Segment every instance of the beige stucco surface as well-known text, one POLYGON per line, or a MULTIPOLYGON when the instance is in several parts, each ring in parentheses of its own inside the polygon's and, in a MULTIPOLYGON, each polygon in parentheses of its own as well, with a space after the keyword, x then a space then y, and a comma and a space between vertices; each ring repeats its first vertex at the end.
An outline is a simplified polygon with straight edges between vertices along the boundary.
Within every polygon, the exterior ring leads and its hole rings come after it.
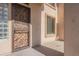
MULTIPOLYGON (((30 4, 31 6, 32 41, 31 42, 32 42, 32 46, 36 46, 36 45, 39 45, 48 42, 48 41, 52 41, 55 40, 56 37, 56 33, 54 35, 51 36, 48 36, 46 37, 46 14, 53 17, 56 17, 56 10, 51 8, 52 8, 45 4, 30 4)), ((55 32, 56 32, 56 31, 55 32)))
POLYGON ((41 8, 40 4, 31 4, 31 18, 32 30, 31 28, 32 32, 32 40, 31 43, 32 41, 32 46, 40 45, 41 43, 41 8))
POLYGON ((79 57, 79 4, 75 4, 71 3, 72 4, 65 4, 65 55, 78 55, 79 57))
POLYGON ((57 7, 57 19, 58 23, 57 24, 57 35, 59 40, 64 40, 64 4, 63 3, 59 3, 57 7))
MULTIPOLYGON (((48 5, 44 4, 44 5, 42 5, 42 11, 41 11, 41 44, 52 41, 56 39, 56 30, 55 30, 55 34, 51 36, 45 36, 48 35, 46 34, 46 25, 48 25, 46 24, 46 15, 52 16, 52 17, 57 17, 56 10, 48 6, 48 5)), ((57 24, 57 18, 55 19, 57 24)), ((56 26, 55 26, 55 29, 56 29, 56 26)), ((55 24, 56 25, 56 24, 55 24)))
POLYGON ((56 17, 57 13, 56 15, 56 11, 57 10, 53 9, 47 5, 45 4, 30 4, 31 10, 31 22, 32 28, 30 29, 32 33, 29 33, 33 35, 31 36, 30 34, 31 40, 31 46, 34 46, 39 45, 45 43, 49 41, 51 41, 55 40, 56 34, 55 32, 55 35, 54 35, 47 37, 46 36, 45 32, 46 34, 46 22, 45 24, 46 20, 46 14, 51 16, 56 17))

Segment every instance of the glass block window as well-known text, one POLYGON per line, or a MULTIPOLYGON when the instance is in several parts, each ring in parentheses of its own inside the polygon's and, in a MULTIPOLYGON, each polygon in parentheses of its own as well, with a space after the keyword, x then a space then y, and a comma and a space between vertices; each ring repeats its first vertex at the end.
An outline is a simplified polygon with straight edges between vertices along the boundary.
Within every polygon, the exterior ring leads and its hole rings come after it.
POLYGON ((55 18, 48 16, 47 17, 47 34, 54 34, 55 32, 55 18))
POLYGON ((0 39, 6 39, 8 36, 8 4, 6 3, 0 3, 0 39))

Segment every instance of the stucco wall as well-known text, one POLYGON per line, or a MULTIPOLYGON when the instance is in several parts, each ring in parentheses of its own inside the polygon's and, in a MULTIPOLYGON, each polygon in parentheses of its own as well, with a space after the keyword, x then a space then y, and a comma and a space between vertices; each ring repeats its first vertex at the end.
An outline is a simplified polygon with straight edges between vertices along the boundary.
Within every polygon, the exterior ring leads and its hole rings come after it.
POLYGON ((78 55, 79 57, 79 4, 75 4, 71 3, 72 4, 65 4, 65 55, 78 55))
MULTIPOLYGON (((52 8, 45 4, 30 4, 31 7, 32 41, 31 42, 32 42, 32 46, 36 46, 36 45, 39 45, 48 42, 48 41, 52 41, 56 39, 56 33, 55 33, 55 35, 52 36, 46 37, 46 34, 45 33, 46 33, 46 23, 45 22, 46 22, 46 14, 55 17, 58 15, 56 14, 56 10, 52 8)), ((57 19, 56 19, 56 22, 57 22, 57 19)), ((56 26, 55 29, 56 29, 56 26)), ((55 32, 56 32, 56 31, 55 32)))
MULTIPOLYGON (((55 34, 55 35, 50 36, 46 36, 46 14, 53 17, 56 17, 56 10, 52 8, 45 4, 42 5, 41 16, 41 44, 45 43, 50 41, 50 42, 54 40, 55 40, 56 36, 56 33, 55 34)), ((56 26, 55 28, 56 30, 56 26)), ((56 31, 55 29, 55 33, 56 31)), ((57 19, 56 18, 56 20, 57 20, 57 19)))
POLYGON ((62 40, 64 40, 64 4, 63 3, 59 3, 57 9, 57 18, 58 22, 57 27, 57 35, 59 38, 57 39, 62 40))
POLYGON ((41 43, 41 5, 39 4, 30 4, 31 6, 31 18, 32 30, 32 46, 40 45, 41 43))

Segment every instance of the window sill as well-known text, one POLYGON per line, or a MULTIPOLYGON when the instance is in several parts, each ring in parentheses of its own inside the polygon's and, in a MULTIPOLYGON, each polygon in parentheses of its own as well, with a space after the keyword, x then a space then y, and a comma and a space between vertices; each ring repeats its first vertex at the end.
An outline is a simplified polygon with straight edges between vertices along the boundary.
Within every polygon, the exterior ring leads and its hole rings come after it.
POLYGON ((46 34, 45 38, 46 37, 54 37, 56 35, 54 34, 46 34))

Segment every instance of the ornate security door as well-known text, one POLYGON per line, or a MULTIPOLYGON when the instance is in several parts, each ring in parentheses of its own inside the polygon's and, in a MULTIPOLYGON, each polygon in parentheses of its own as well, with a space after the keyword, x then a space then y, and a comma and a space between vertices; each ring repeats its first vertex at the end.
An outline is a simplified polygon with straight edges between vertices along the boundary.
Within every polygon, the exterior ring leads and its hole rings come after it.
POLYGON ((19 4, 13 3, 12 6, 12 12, 13 26, 13 33, 14 31, 13 36, 13 50, 15 51, 17 49, 24 48, 22 47, 27 47, 29 44, 29 30, 30 16, 30 9, 19 4))

